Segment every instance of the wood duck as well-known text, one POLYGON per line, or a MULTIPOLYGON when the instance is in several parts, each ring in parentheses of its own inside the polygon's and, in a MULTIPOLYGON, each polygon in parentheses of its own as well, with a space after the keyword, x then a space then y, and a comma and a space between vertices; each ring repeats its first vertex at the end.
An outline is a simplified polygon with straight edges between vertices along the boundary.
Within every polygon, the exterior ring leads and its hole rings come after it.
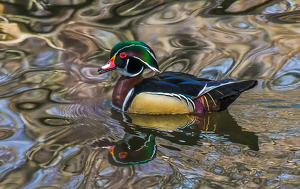
POLYGON ((225 109, 243 92, 256 86, 258 81, 252 80, 238 82, 233 79, 225 79, 216 81, 197 77, 189 74, 178 72, 160 72, 154 51, 146 44, 140 41, 124 41, 115 45, 112 49, 110 55, 110 59, 107 64, 98 69, 99 74, 118 69, 123 70, 122 75, 119 79, 114 89, 112 96, 112 104, 126 112, 144 114, 175 114, 198 113, 220 111, 225 109), (142 73, 147 68, 159 74, 148 78, 143 78, 142 73))

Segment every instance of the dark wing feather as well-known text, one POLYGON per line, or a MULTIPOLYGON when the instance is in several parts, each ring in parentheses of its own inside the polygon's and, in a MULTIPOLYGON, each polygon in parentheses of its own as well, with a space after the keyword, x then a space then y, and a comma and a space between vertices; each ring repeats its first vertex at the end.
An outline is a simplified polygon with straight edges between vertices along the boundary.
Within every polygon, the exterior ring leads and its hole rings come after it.
POLYGON ((173 72, 167 71, 169 72, 164 72, 158 75, 154 76, 155 77, 161 79, 161 80, 166 79, 172 79, 174 78, 179 79, 183 81, 190 81, 188 80, 197 81, 211 81, 211 80, 203 78, 199 78, 193 75, 185 73, 179 72, 173 72))
MULTIPOLYGON (((206 102, 205 105, 202 105, 205 110, 208 111, 220 111, 225 109, 232 103, 236 100, 236 99, 241 93, 254 87, 258 84, 256 80, 247 80, 249 81, 233 82, 229 83, 225 85, 222 85, 218 87, 211 90, 203 95, 203 98, 204 96, 206 102)), ((201 101, 202 96, 197 97, 199 98, 194 99, 194 101, 196 105, 196 107, 197 107, 199 103, 201 107, 201 101)))
POLYGON ((190 97, 196 98, 200 95, 207 93, 209 91, 222 85, 225 85, 236 81, 232 79, 227 79, 216 81, 211 80, 202 78, 197 78, 196 76, 184 73, 178 72, 164 72, 164 73, 148 78, 144 79, 142 82, 135 86, 135 93, 137 94, 143 92, 160 92, 180 94, 190 97))
POLYGON ((230 104, 234 102, 236 99, 241 93, 254 87, 257 85, 257 81, 255 80, 249 80, 247 81, 243 81, 229 84, 225 86, 222 86, 211 91, 210 90, 210 94, 214 100, 219 102, 220 104, 220 109, 218 110, 223 110, 227 108, 230 104))
POLYGON ((211 80, 201 78, 197 78, 197 77, 192 75, 178 72, 164 72, 164 73, 142 80, 140 83, 135 86, 135 92, 133 93, 137 94, 143 92, 157 92, 172 93, 186 95, 184 96, 190 97, 197 96, 200 91, 204 88, 207 83, 211 81, 211 80))
POLYGON ((207 79, 201 78, 197 78, 196 76, 184 73, 176 72, 164 72, 164 73, 142 80, 141 82, 134 86, 134 90, 125 105, 124 110, 127 110, 135 96, 140 93, 147 92, 160 93, 179 94, 183 95, 189 98, 195 98, 219 86, 228 83, 233 82, 236 80, 227 79, 218 81, 214 81, 207 79))

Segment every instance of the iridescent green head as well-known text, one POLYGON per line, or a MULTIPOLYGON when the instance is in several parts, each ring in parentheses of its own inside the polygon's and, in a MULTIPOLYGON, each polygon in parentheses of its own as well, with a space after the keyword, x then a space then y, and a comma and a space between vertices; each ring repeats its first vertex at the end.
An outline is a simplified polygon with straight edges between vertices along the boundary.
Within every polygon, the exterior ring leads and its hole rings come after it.
POLYGON ((157 61, 155 55, 153 51, 149 46, 144 43, 140 41, 124 41, 115 45, 112 49, 110 55, 110 59, 108 63, 104 66, 98 69, 99 74, 101 74, 118 68, 123 70, 123 75, 127 76, 132 77, 136 76, 142 73, 145 68, 149 68, 156 72, 160 72, 157 61))

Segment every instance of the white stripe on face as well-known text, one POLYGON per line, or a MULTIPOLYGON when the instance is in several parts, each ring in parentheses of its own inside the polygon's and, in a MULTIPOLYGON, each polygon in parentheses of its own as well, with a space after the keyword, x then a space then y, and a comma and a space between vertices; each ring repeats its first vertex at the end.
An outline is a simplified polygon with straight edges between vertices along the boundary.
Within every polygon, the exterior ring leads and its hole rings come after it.
POLYGON ((132 57, 135 58, 139 60, 144 63, 147 67, 156 72, 161 73, 159 70, 154 67, 150 66, 149 64, 138 57, 134 56, 132 57))

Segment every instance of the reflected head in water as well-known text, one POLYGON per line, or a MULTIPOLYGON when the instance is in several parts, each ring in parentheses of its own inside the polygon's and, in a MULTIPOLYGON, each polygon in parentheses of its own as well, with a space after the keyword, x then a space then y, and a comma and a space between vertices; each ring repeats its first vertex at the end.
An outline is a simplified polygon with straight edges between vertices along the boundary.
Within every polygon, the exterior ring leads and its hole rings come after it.
POLYGON ((129 166, 138 164, 142 164, 150 161, 155 158, 156 152, 155 137, 152 135, 146 135, 142 136, 137 135, 133 135, 126 133, 123 140, 119 141, 112 150, 109 151, 108 158, 109 162, 113 165, 118 166, 129 166))
POLYGON ((156 153, 157 149, 155 142, 155 138, 154 135, 150 134, 146 134, 142 133, 138 134, 132 134, 126 133, 123 139, 119 141, 116 143, 110 143, 109 146, 102 146, 107 141, 98 141, 93 143, 93 146, 101 147, 103 148, 107 148, 109 152, 108 153, 108 160, 110 164, 120 167, 136 165, 137 164, 142 164, 150 161, 155 158, 156 153))
POLYGON ((200 113, 224 110, 243 92, 257 85, 257 81, 253 80, 238 82, 232 79, 225 79, 217 81, 201 78, 189 74, 178 72, 168 72, 160 73, 158 63, 156 59, 154 51, 150 47, 144 43, 139 41, 124 41, 115 45, 111 50, 110 59, 107 64, 98 69, 99 75, 115 69, 119 69, 123 71, 114 89, 112 97, 112 103, 123 111, 141 114, 177 114, 200 113), (142 73, 147 67, 158 74, 149 78, 143 78, 142 73))

